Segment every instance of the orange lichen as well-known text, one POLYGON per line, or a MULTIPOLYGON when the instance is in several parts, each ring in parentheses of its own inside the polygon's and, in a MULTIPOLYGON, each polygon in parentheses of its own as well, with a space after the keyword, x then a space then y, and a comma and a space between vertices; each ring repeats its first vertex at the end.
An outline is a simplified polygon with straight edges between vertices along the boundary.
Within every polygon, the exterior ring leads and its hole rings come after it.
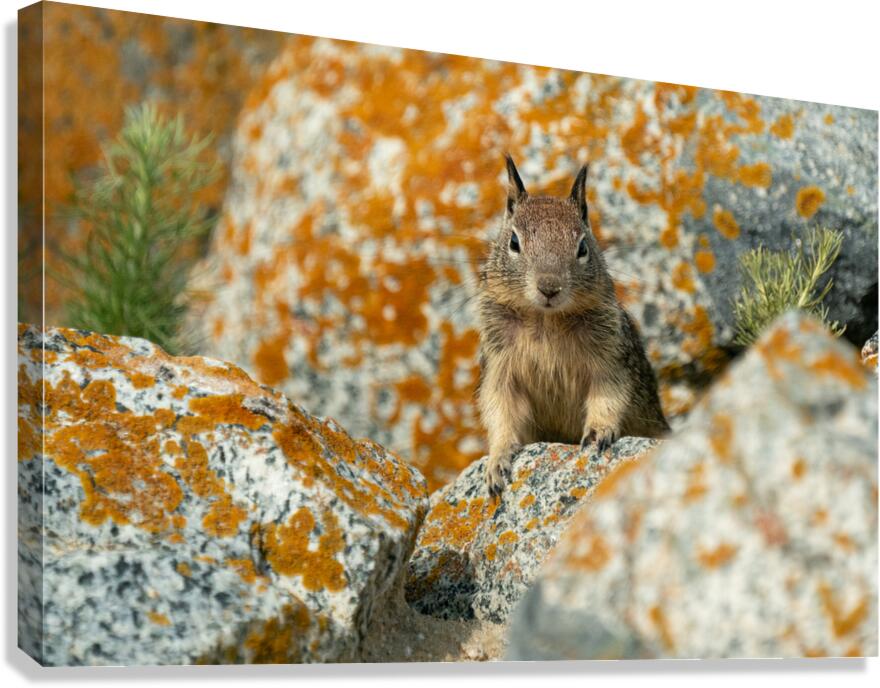
POLYGON ((330 590, 337 591, 344 587, 346 581, 342 564, 336 559, 336 555, 343 550, 345 544, 342 531, 334 514, 329 511, 324 511, 316 550, 311 547, 311 536, 316 527, 317 523, 309 508, 301 507, 282 525, 271 523, 263 525, 262 538, 268 564, 280 575, 301 577, 303 586, 310 591, 330 590))
POLYGON ((498 540, 499 544, 503 545, 512 544, 519 540, 519 536, 515 532, 511 530, 507 530, 502 533, 498 536, 498 540))
POLYGON ((593 493, 594 499, 598 500, 607 498, 613 496, 619 488, 619 484, 629 479, 639 466, 643 466, 650 457, 645 457, 637 461, 634 460, 622 461, 617 464, 612 471, 607 474, 602 481, 598 484, 593 493))
POLYGON ((139 389, 150 387, 154 386, 156 381, 155 377, 138 372, 135 372, 130 375, 131 382, 134 388, 139 389))
POLYGON ((663 138, 650 128, 643 108, 638 107, 633 122, 622 132, 621 143, 631 164, 640 164, 641 156, 645 153, 660 161, 659 189, 642 189, 630 180, 626 188, 631 198, 642 204, 656 204, 667 212, 667 223, 659 237, 660 245, 670 249, 678 245, 681 217, 688 211, 696 218, 702 217, 706 207, 701 195, 707 172, 729 178, 733 172, 730 166, 738 154, 736 148, 728 145, 725 138, 739 129, 736 125, 724 126, 719 118, 706 118, 698 128, 696 114, 694 110, 677 115, 671 106, 676 103, 693 106, 697 90, 691 87, 658 83, 655 87, 654 104, 662 127, 666 127, 674 139, 691 135, 698 141, 695 157, 696 168, 691 174, 673 165, 675 158, 674 147, 664 143, 663 138))
POLYGON ((816 186, 809 186, 800 189, 797 194, 795 204, 798 214, 805 219, 809 219, 813 217, 825 201, 825 194, 823 190, 816 186))
MULTIPOLYGON (((449 322, 441 324, 442 346, 437 374, 434 382, 430 387, 430 402, 425 405, 437 412, 438 418, 431 429, 426 429, 421 412, 414 420, 412 427, 412 442, 413 452, 410 459, 425 470, 429 490, 435 489, 452 478, 472 461, 484 453, 484 435, 473 414, 473 401, 478 372, 477 358, 478 336, 472 329, 457 334, 449 322), (462 451, 459 445, 463 438, 477 439, 476 448, 470 451, 462 451), (457 380, 457 372, 463 368, 467 369, 467 380, 463 383, 457 380)), ((412 399, 401 399, 401 403, 417 403, 412 399)), ((417 386, 413 391, 418 392, 417 386)))
POLYGON ((297 597, 291 602, 283 607, 279 616, 257 625, 247 634, 241 646, 229 646, 225 658, 228 663, 279 664, 297 663, 302 660, 301 640, 313 621, 307 607, 297 597))
POLYGON ((690 264, 683 262, 677 265, 673 270, 672 277, 672 283, 675 288, 688 293, 694 293, 695 287, 690 264))
POLYGON ((430 547, 440 544, 462 550, 471 542, 477 530, 478 525, 492 518, 498 506, 498 501, 487 502, 482 496, 471 500, 463 500, 454 505, 442 500, 428 513, 420 535, 421 546, 430 547))
POLYGON ((716 413, 712 419, 709 435, 709 442, 716 456, 723 462, 729 461, 731 457, 731 445, 733 438, 733 420, 728 414, 722 413, 716 413))
POLYGON ((672 249, 678 246, 678 231, 676 226, 670 226, 661 231, 659 239, 661 245, 668 249, 672 249))
POLYGON ((494 561, 497 551, 497 543, 490 543, 485 550, 485 556, 488 561, 494 561))
POLYGON ((211 329, 211 336, 214 341, 219 340, 223 333, 225 328, 225 320, 221 317, 215 317, 212 324, 211 329))
POLYGON ((289 376, 289 368, 284 355, 284 350, 288 337, 282 336, 270 338, 262 341, 254 353, 253 360, 258 379, 265 384, 272 386, 277 385, 289 376))
POLYGON ((519 503, 519 508, 526 508, 533 504, 536 500, 535 494, 527 494, 519 503))
POLYGON ((210 505, 208 511, 203 518, 202 525, 207 533, 220 537, 229 537, 236 534, 241 523, 247 516, 245 511, 234 503, 231 496, 227 491, 225 481, 218 477, 215 471, 209 468, 208 454, 203 445, 196 441, 191 440, 186 443, 187 455, 178 457, 174 464, 183 479, 196 495, 208 501, 210 505))
POLYGON ((680 323, 679 327, 685 336, 681 346, 682 350, 691 357, 701 361, 707 370, 713 371, 724 361, 723 357, 718 355, 712 344, 715 331, 706 308, 698 304, 693 307, 690 318, 680 323))
POLYGON ((153 611, 147 613, 148 618, 152 623, 163 626, 167 626, 171 624, 170 620, 165 614, 153 611))
POLYGON ((804 476, 806 472, 806 462, 801 458, 797 458, 792 464, 791 469, 792 477, 798 480, 804 476))
POLYGON ((869 607, 869 596, 865 594, 849 612, 844 612, 835 600, 833 591, 827 583, 821 583, 817 589, 823 610, 830 620, 835 637, 840 638, 852 633, 867 619, 869 607))
POLYGON ((691 467, 688 472, 688 481, 683 496, 683 501, 687 503, 695 501, 701 498, 708 492, 708 488, 705 482, 705 464, 700 463, 691 467))
POLYGON ((705 567, 711 569, 718 568, 729 562, 737 554, 738 548, 727 543, 722 543, 715 548, 708 550, 701 549, 696 555, 700 563, 705 567))
POLYGON ((808 369, 815 373, 832 376, 844 382, 857 390, 863 389, 867 383, 867 376, 864 370, 860 365, 856 356, 848 359, 838 353, 829 351, 808 365, 808 369))
POLYGON ((784 114, 779 116, 775 122, 771 125, 770 130, 772 134, 782 139, 788 139, 792 137, 794 132, 794 121, 792 115, 788 114, 784 114))
POLYGON ((833 539, 836 545, 847 551, 853 551, 856 547, 855 543, 851 537, 845 533, 836 533, 833 535, 833 539))
POLYGON ((650 620, 657 630, 661 641, 667 650, 671 652, 675 650, 675 642, 670 630, 669 625, 662 607, 655 605, 650 608, 649 613, 650 620))
POLYGON ((229 558, 225 563, 234 570, 235 570, 244 582, 251 584, 255 582, 260 578, 266 579, 258 574, 254 562, 250 559, 243 559, 229 558))
POLYGON ((716 261, 714 254, 711 250, 706 249, 702 249, 695 252, 694 261, 697 268, 701 273, 709 273, 713 271, 715 267, 716 261))
POLYGON ((344 432, 335 430, 327 423, 322 424, 313 419, 308 421, 291 406, 290 410, 292 417, 286 422, 275 426, 273 435, 289 463, 302 473, 307 484, 316 479, 324 480, 334 489, 338 497, 358 513, 381 515, 390 525, 403 529, 408 526, 408 522, 397 511, 407 496, 416 496, 418 492, 413 470, 401 462, 377 462, 371 458, 371 445, 368 441, 356 442, 344 432), (387 488, 380 487, 377 483, 367 480, 360 483, 355 483, 343 477, 322 455, 322 445, 317 437, 322 437, 327 445, 327 449, 340 460, 362 467, 370 474, 384 479, 387 488))
MULTIPOLYGON (((36 414, 36 405, 31 405, 28 410, 28 417, 19 415, 18 420, 17 453, 18 461, 27 461, 36 457, 42 451, 42 427, 39 423, 39 418, 36 414)), ((19 382, 19 409, 23 407, 21 395, 23 385, 19 382)))
POLYGON ((192 573, 191 567, 188 563, 184 562, 178 562, 175 568, 177 572, 183 576, 187 577, 191 577, 192 573))
POLYGON ((43 451, 43 419, 39 409, 43 398, 43 389, 42 380, 31 381, 28 375, 26 366, 20 365, 18 371, 18 461, 30 461, 43 451))
POLYGON ((594 533, 590 537, 587 550, 584 554, 572 554, 567 557, 566 564, 574 568, 580 568, 592 571, 598 570, 602 568, 610 561, 612 554, 610 548, 604 538, 599 535, 594 533))
POLYGON ((713 212, 713 224, 721 235, 728 239, 732 240, 738 238, 740 234, 740 228, 732 213, 728 210, 716 207, 713 212))
POLYGON ((191 433, 200 432, 220 424, 241 425, 250 430, 256 430, 268 424, 267 419, 261 415, 248 410, 243 406, 244 394, 237 393, 228 395, 218 395, 192 398, 189 403, 189 407, 196 415, 181 418, 178 425, 178 429, 185 433, 191 433))
POLYGON ((757 350, 762 354, 770 375, 775 381, 783 378, 783 372, 779 366, 783 362, 801 363, 802 348, 792 341, 790 333, 785 328, 776 328, 768 338, 760 341, 756 346, 757 350))
POLYGON ((46 418, 46 452, 56 464, 79 477, 85 495, 80 507, 81 518, 87 523, 98 525, 108 518, 120 524, 133 523, 152 532, 162 532, 172 526, 171 514, 181 502, 183 494, 175 479, 165 471, 158 457, 160 453, 157 433, 174 423, 174 414, 160 409, 149 416, 117 411, 115 404, 115 389, 108 380, 93 380, 83 390, 66 374, 57 385, 45 385, 47 406, 50 410, 46 418))
POLYGON ((741 183, 751 187, 769 188, 772 182, 772 172, 770 166, 766 163, 760 162, 752 165, 745 165, 739 168, 738 178, 741 183))
POLYGON ((525 484, 528 479, 533 473, 534 469, 521 469, 517 474, 515 480, 511 483, 510 487, 511 491, 517 491, 525 484))

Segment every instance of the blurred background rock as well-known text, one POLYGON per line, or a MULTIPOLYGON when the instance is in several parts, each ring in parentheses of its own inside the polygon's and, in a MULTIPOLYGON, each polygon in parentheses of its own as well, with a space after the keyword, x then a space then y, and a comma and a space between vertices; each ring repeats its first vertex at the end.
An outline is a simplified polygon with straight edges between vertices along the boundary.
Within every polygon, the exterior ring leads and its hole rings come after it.
MULTIPOLYGON (((166 115, 182 114, 190 131, 201 136, 213 133, 216 153, 228 164, 231 152, 230 135, 245 97, 288 35, 270 31, 50 2, 43 5, 42 35, 44 42, 43 78, 45 105, 45 181, 47 269, 64 270, 57 253, 75 251, 84 239, 64 213, 77 179, 84 179, 101 160, 101 145, 115 136, 122 126, 125 108, 150 99, 166 115)), ((42 133, 39 118, 20 119, 21 148, 19 157, 20 191, 20 270, 24 279, 40 270, 38 244, 41 196, 40 167, 27 158, 40 150, 42 133)), ((46 321, 51 324, 62 324, 62 308, 66 295, 62 285, 50 281, 46 293, 46 321)), ((38 322, 41 305, 39 291, 27 291, 20 303, 19 322, 38 322)), ((216 211, 221 205, 226 183, 225 164, 221 177, 203 191, 201 200, 216 211)), ((40 39, 40 25, 23 21, 21 43, 40 39)), ((31 100, 40 98, 40 89, 27 89, 19 96, 31 100)), ((23 102, 21 112, 34 112, 23 102)))

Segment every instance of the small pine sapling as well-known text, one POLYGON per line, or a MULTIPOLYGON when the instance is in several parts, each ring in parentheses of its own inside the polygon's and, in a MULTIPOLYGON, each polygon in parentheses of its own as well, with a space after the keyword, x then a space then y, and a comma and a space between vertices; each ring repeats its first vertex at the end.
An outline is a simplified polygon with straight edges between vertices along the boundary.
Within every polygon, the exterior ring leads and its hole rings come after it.
POLYGON ((76 188, 71 209, 88 237, 80 254, 67 257, 68 273, 63 279, 70 284, 74 295, 66 304, 67 317, 71 326, 111 334, 147 338, 172 353, 181 349, 180 326, 188 305, 187 282, 195 257, 194 244, 208 232, 212 221, 197 199, 198 192, 217 178, 217 166, 204 161, 210 137, 200 138, 187 134, 181 117, 166 119, 150 104, 127 109, 123 126, 117 138, 104 148, 104 157, 98 176, 90 183, 76 188))
POLYGON ((844 328, 837 323, 828 321, 828 308, 822 303, 834 285, 830 277, 823 287, 820 282, 839 255, 844 235, 838 231, 824 228, 814 228, 801 240, 795 240, 795 248, 788 252, 769 251, 761 247, 746 252, 740 258, 739 265, 744 284, 734 304, 736 343, 745 346, 752 344, 775 318, 790 309, 800 309, 814 314, 836 335, 842 334, 844 328))

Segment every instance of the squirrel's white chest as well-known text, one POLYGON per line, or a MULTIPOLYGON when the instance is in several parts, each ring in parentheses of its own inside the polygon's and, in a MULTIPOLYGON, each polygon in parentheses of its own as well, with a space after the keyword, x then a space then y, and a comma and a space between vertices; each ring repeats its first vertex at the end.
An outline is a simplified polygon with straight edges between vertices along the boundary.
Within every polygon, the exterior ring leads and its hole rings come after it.
POLYGON ((511 363, 517 385, 528 401, 535 440, 552 438, 556 441, 577 441, 583 428, 585 406, 590 384, 590 358, 577 348, 577 342, 569 338, 549 336, 536 338, 524 333, 516 337, 510 351, 511 363))
POLYGON ((590 371, 594 364, 591 355, 575 337, 547 330, 531 331, 526 328, 520 328, 516 333, 511 349, 511 362, 517 371, 520 382, 528 388, 546 388, 555 395, 571 392, 565 396, 581 396, 590 376, 590 371))

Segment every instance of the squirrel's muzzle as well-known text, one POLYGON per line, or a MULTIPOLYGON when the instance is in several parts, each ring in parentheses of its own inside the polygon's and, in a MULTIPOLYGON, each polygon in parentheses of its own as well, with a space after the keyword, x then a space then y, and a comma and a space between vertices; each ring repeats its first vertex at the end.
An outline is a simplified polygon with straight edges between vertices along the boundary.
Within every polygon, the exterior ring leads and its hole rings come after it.
POLYGON ((558 277, 550 275, 551 276, 539 276, 536 280, 536 285, 539 292, 549 300, 550 300, 561 292, 562 288, 562 284, 558 277))

